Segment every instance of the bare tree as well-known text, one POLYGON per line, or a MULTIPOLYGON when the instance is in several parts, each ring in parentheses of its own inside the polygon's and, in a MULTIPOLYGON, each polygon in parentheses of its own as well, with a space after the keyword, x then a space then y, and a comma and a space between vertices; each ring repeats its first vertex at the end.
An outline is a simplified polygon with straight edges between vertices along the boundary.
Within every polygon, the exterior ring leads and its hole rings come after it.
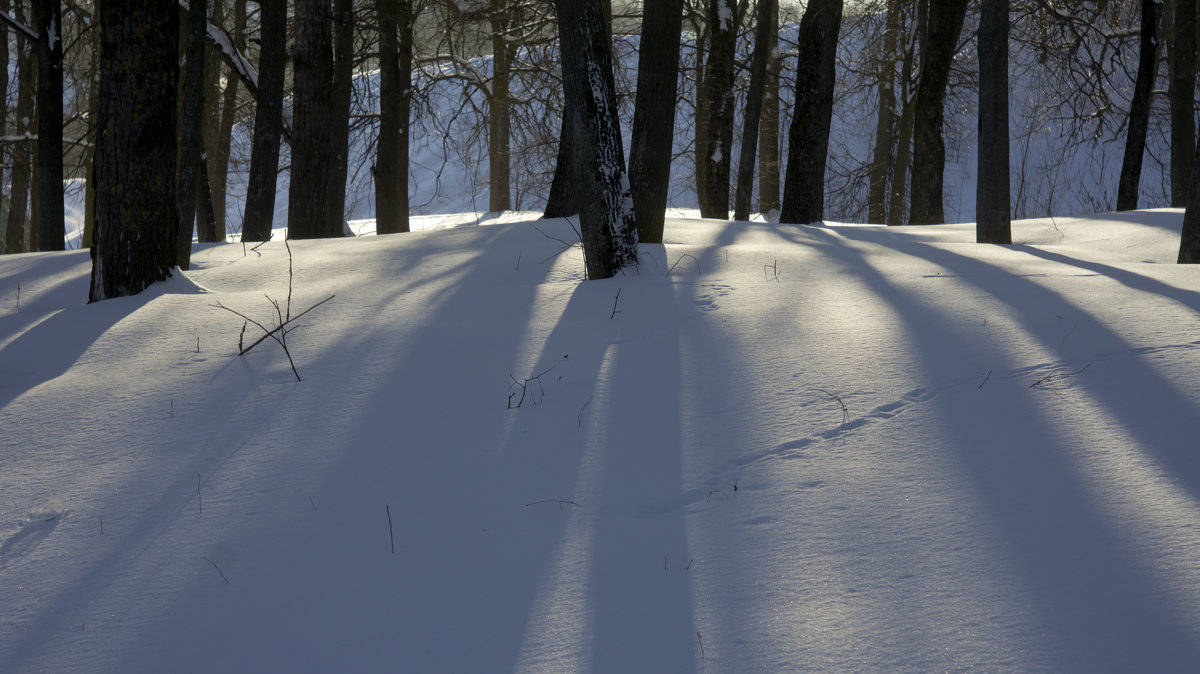
POLYGON ((795 105, 789 137, 788 160, 780 218, 781 222, 806 223, 822 220, 824 216, 824 182, 834 93, 837 42, 843 9, 842 0, 809 0, 800 26, 795 105))
POLYGON ((1011 236, 1008 96, 1009 92, 1008 63, 1009 0, 983 0, 978 33, 979 73, 979 137, 977 185, 977 243, 1012 244, 1011 236))
POLYGON ((598 279, 611 277, 621 268, 636 261, 637 230, 634 221, 617 112, 611 53, 600 0, 556 0, 558 15, 563 80, 568 109, 576 118, 576 142, 575 173, 580 192, 579 215, 585 261, 589 278, 598 279))
POLYGON ((105 0, 99 6, 101 80, 96 156, 97 203, 95 240, 91 253, 93 262, 89 302, 139 293, 151 283, 166 279, 175 265, 178 215, 175 202, 176 124, 179 19, 175 5, 157 0, 105 0))
POLYGON ((335 214, 330 203, 335 173, 333 153, 334 95, 334 77, 332 17, 327 0, 297 0, 294 12, 295 30, 292 158, 289 204, 288 238, 338 237, 342 235, 341 213, 335 214))
POLYGON ((1148 125, 1151 96, 1157 67, 1156 34, 1160 4, 1161 0, 1141 0, 1142 12, 1138 72, 1130 111, 1124 157, 1119 182, 1116 210, 1131 210, 1137 208, 1141 173, 1148 125))
POLYGON ((1175 0, 1173 9, 1172 38, 1169 43, 1169 93, 1171 125, 1171 206, 1182 206, 1186 204, 1193 163, 1193 150, 1195 143, 1194 95, 1195 91, 1197 46, 1196 35, 1196 26, 1197 0, 1175 0))
POLYGON ((409 197, 408 193, 409 127, 411 100, 411 67, 413 56, 413 30, 414 12, 411 0, 376 0, 380 50, 380 127, 375 175, 376 187, 376 217, 378 233, 409 232, 409 197))
POLYGON ((740 14, 734 0, 708 0, 706 7, 706 21, 710 35, 708 55, 698 97, 703 103, 700 122, 697 126, 696 150, 697 186, 701 217, 725 219, 729 217, 731 152, 734 117, 734 74, 736 38, 740 14))
POLYGON ((283 2, 269 2, 261 4, 261 47, 252 151, 243 225, 243 241, 265 241, 270 239, 274 215, 282 125, 282 110, 286 57, 287 4, 283 2))
POLYGON ((776 40, 771 34, 775 31, 774 18, 777 14, 777 0, 758 0, 756 10, 755 42, 751 65, 751 78, 743 118, 743 129, 740 148, 734 206, 736 221, 749 219, 754 177, 754 170, 770 55, 771 44, 776 40))
POLYGON ((197 198, 199 193, 203 167, 202 160, 203 149, 202 122, 205 89, 204 84, 205 55, 207 24, 207 0, 191 0, 186 23, 188 28, 185 52, 184 81, 182 95, 180 147, 177 194, 178 223, 176 262, 181 269, 189 269, 197 198))
POLYGON ((65 232, 63 190, 63 61, 61 7, 60 0, 41 0, 34 5, 37 11, 37 26, 40 36, 38 42, 38 90, 37 99, 38 121, 38 169, 40 174, 38 181, 39 226, 38 241, 40 250, 63 250, 65 232))
MULTIPOLYGON (((17 38, 15 42, 17 59, 17 100, 15 108, 15 129, 17 138, 12 147, 11 189, 7 222, 4 241, 4 252, 15 253, 27 250, 26 242, 30 227, 27 218, 33 169, 32 147, 33 143, 36 60, 34 49, 34 39, 21 31, 14 31, 17 38)), ((15 19, 23 25, 27 20, 24 0, 18 0, 13 4, 15 19)))

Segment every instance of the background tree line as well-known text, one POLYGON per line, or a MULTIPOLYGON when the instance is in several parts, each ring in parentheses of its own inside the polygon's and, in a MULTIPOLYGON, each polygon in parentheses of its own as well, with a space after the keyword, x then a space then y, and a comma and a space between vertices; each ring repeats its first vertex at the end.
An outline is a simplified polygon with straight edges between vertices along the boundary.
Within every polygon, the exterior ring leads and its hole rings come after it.
POLYGON ((487 191, 486 209, 545 208, 548 215, 577 212, 601 195, 573 195, 582 147, 613 142, 584 129, 602 109, 619 159, 635 214, 626 218, 645 241, 661 237, 661 211, 667 204, 698 205, 705 217, 748 217, 753 210, 791 223, 830 219, 899 224, 943 221, 947 199, 970 200, 942 183, 947 157, 959 162, 969 139, 979 138, 977 208, 1023 218, 1081 206, 1091 210, 1188 203, 1195 152, 1196 1, 1009 0, 811 0, 805 5, 775 0, 665 0, 659 2, 508 0, 182 0, 176 4, 110 0, 0 0, 4 105, 0 113, 0 245, 6 253, 63 247, 63 189, 85 190, 82 244, 89 247, 106 208, 129 209, 132 202, 108 203, 98 188, 136 196, 116 177, 96 176, 107 144, 164 157, 155 180, 171 195, 173 234, 161 264, 187 266, 192 231, 202 241, 266 239, 275 221, 278 171, 286 176, 289 237, 341 236, 350 212, 374 214, 380 233, 406 231, 414 193, 456 161, 487 191), (153 80, 173 105, 154 112, 161 147, 148 143, 146 130, 117 124, 153 80), (573 68, 598 68, 611 77, 611 101, 583 101, 571 96, 573 68), (442 163, 414 177, 413 144, 442 143, 442 163), (138 81, 124 58, 139 52, 158 55, 158 73, 138 81), (1108 176, 1103 154, 1115 144, 1125 148, 1121 174, 1108 176), (1140 183, 1144 161, 1163 167, 1164 186, 1140 183), (156 44, 134 44, 135 26, 155 26, 156 44), (592 32, 569 37, 564 14, 592 32), (1024 85, 1010 92, 1009 75, 1024 85))

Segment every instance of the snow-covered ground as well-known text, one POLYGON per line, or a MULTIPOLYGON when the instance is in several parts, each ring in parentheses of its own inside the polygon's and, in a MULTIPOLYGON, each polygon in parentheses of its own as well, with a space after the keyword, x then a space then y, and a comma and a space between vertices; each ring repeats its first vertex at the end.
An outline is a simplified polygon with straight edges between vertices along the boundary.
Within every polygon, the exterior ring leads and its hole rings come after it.
POLYGON ((203 246, 193 254, 194 269, 138 296, 87 305, 87 251, 0 257, 0 672, 404 671, 408 672, 1197 671, 1200 662, 1200 275, 1176 264, 1180 210, 1017 222, 1012 247, 976 245, 971 225, 896 228, 778 225, 671 219, 665 245, 643 245, 641 268, 611 280, 582 283, 582 258, 568 221, 527 219, 382 237, 293 242, 292 316, 327 297, 286 338, 301 382, 274 341, 237 356, 243 321, 218 303, 270 325, 289 291, 285 244, 203 246))

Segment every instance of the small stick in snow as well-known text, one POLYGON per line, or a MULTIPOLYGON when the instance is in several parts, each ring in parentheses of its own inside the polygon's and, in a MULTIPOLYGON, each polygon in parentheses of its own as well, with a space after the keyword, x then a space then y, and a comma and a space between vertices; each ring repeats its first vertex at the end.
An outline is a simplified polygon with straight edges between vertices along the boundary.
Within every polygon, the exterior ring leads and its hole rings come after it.
POLYGON ((579 508, 580 505, 572 500, 568 501, 559 499, 545 499, 525 504, 525 508, 536 504, 549 503, 555 503, 559 504, 559 509, 561 510, 563 505, 569 504, 579 508))
POLYGON ((196 339, 196 344, 195 353, 200 353, 200 339, 198 336, 196 339))
POLYGON ((391 553, 394 554, 395 553, 394 546, 394 538, 393 533, 392 520, 390 516, 390 506, 385 503, 385 509, 387 513, 387 517, 389 529, 389 536, 391 547, 391 553))
POLYGON ((664 572, 666 572, 668 571, 667 562, 668 557, 664 555, 664 572))
POLYGON ((824 389, 818 388, 809 388, 800 392, 800 395, 813 391, 822 393, 834 400, 840 405, 843 413, 843 423, 845 423, 849 420, 848 411, 848 407, 840 397, 831 393, 824 389))
POLYGON ((773 272, 773 280, 779 281, 779 276, 777 263, 777 259, 770 265, 764 265, 764 280, 771 280, 766 274, 767 269, 771 269, 773 272))
POLYGON ((103 523, 103 519, 101 515, 99 519, 100 525, 100 533, 102 536, 104 532, 103 523))
POLYGON ((522 252, 519 252, 517 261, 515 271, 519 271, 520 264, 522 256, 522 252))
POLYGON ((18 280, 17 285, 16 303, 13 310, 19 309, 20 298, 20 294, 21 288, 20 283, 18 280))
POLYGON ((614 318, 616 313, 622 313, 616 309, 617 307, 621 290, 620 288, 619 288, 614 298, 614 302, 612 312, 610 315, 610 321, 614 318))
POLYGON ((977 388, 980 389, 985 385, 990 378, 991 374, 992 374, 992 370, 989 370, 983 381, 981 383, 977 388))
POLYGON ((317 511, 317 507, 311 496, 308 498, 310 499, 310 503, 312 506, 315 512, 316 509, 317 511))
POLYGON ((204 557, 205 561, 211 564, 218 572, 227 585, 231 584, 228 579, 218 566, 208 558, 204 557))
POLYGON ((704 648, 703 650, 702 638, 700 633, 697 629, 696 634, 701 652, 702 660, 705 659, 704 648))
POLYGON ((581 427, 582 419, 585 410, 592 400, 593 396, 591 394, 588 399, 580 409, 577 421, 577 427, 581 427))
POLYGON ((685 258, 691 258, 695 263, 697 269, 697 273, 700 273, 700 267, 697 258, 690 254, 685 253, 678 258, 675 263, 671 265, 665 275, 669 277, 670 274, 681 261, 685 258))
POLYGON ((1059 377, 1066 377, 1076 375, 1081 373, 1090 367, 1091 363, 1089 363, 1079 370, 1074 372, 1063 372, 1057 369, 1031 384, 1029 388, 1035 387, 1059 377))
POLYGON ((201 484, 201 474, 198 472, 197 481, 198 509, 201 514, 202 512, 202 507, 201 484))

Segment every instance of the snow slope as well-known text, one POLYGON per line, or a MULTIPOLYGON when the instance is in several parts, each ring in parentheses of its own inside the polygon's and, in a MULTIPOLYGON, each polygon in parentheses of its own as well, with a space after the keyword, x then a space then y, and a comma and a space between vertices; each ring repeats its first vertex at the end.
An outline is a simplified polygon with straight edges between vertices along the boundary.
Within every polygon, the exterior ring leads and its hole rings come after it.
POLYGON ((969 224, 903 228, 774 225, 671 219, 665 245, 643 245, 641 268, 617 279, 582 283, 582 257, 565 220, 514 222, 402 235, 294 242, 293 315, 330 295, 287 338, 301 381, 273 341, 237 357, 241 319, 212 305, 220 303, 268 323, 289 292, 285 244, 205 246, 192 256, 196 269, 137 296, 86 306, 87 252, 5 256, 0 269, 0 672, 70 671, 753 672, 798 671, 1195 671, 1200 665, 1200 284, 1196 269, 1175 266, 1180 210, 1015 222, 1013 247, 977 246, 969 224))

